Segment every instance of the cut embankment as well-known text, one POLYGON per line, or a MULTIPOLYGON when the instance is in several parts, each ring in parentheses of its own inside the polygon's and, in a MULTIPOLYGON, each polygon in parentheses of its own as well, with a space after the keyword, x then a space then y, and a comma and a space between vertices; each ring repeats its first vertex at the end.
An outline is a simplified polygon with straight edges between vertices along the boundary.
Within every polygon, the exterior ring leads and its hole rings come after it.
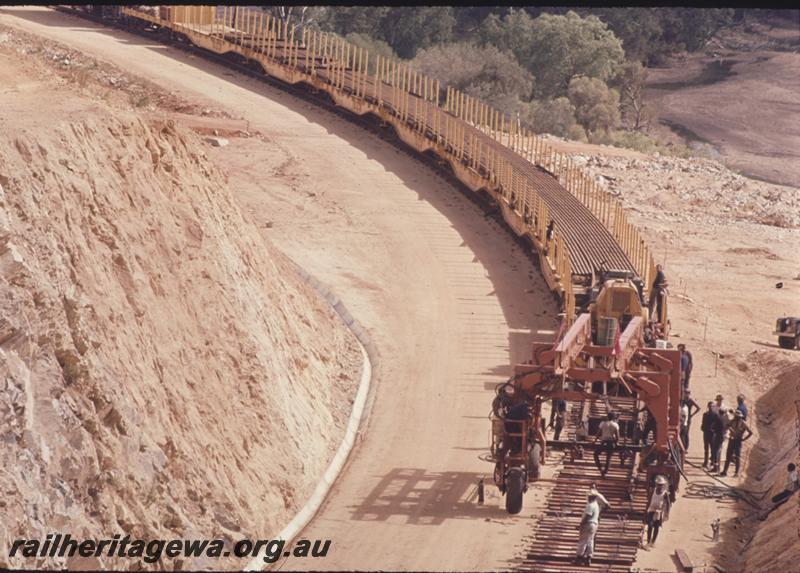
POLYGON ((800 363, 773 356, 764 368, 774 374, 777 383, 761 397, 756 403, 757 425, 759 433, 758 442, 751 452, 745 489, 761 492, 761 511, 750 511, 737 522, 743 527, 738 535, 744 530, 745 544, 742 552, 736 551, 727 556, 736 561, 727 569, 737 571, 796 571, 800 558, 800 544, 797 539, 800 534, 800 493, 796 493, 785 503, 770 511, 774 507, 771 498, 782 490, 786 483, 788 463, 800 463, 800 372, 800 363), (766 514, 764 521, 757 518, 766 514))
MULTIPOLYGON (((0 526, 0 559, 5 559, 12 537, 43 538, 49 532, 69 530, 74 537, 102 538, 119 531, 145 539, 267 537, 281 528, 310 495, 341 442, 360 374, 361 354, 355 339, 335 313, 297 275, 290 263, 266 242, 239 212, 220 172, 198 150, 197 137, 168 123, 150 124, 133 115, 104 113, 37 129, 10 130, 0 151, 0 371, 4 380, 0 389, 1 463, 0 486, 7 494, 0 526)), ((38 563, 17 558, 1 564, 14 567, 55 566, 51 559, 38 563)), ((134 567, 134 560, 110 562, 102 558, 98 565, 119 568, 134 567)), ((189 568, 225 566, 220 561, 195 560, 189 568)), ((92 564, 73 559, 67 564, 83 568, 92 564)))

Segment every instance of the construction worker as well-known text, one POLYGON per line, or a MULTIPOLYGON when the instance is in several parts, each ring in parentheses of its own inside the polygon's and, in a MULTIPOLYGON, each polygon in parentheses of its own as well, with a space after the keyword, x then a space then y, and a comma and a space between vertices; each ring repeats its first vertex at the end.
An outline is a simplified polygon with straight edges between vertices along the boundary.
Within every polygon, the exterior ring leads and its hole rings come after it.
POLYGON ((565 421, 567 404, 566 400, 560 399, 553 399, 552 404, 549 423, 547 427, 554 429, 554 440, 559 440, 561 432, 565 424, 565 421))
POLYGON ((681 343, 677 347, 680 352, 680 357, 681 379, 684 390, 688 390, 693 364, 693 360, 691 352, 688 351, 685 344, 681 343))
POLYGON ((703 415, 701 425, 701 429, 703 433, 704 449, 704 458, 703 467, 709 467, 709 460, 712 468, 716 467, 715 471, 719 471, 718 458, 716 447, 717 442, 721 441, 721 437, 723 433, 722 419, 713 409, 714 405, 714 401, 709 401, 707 410, 703 415))
POLYGON ((794 493, 795 491, 800 490, 800 481, 798 481, 798 474, 796 465, 793 463, 789 463, 787 467, 787 472, 788 472, 786 485, 783 491, 772 497, 772 503, 778 503, 782 502, 794 493))
POLYGON ((715 398, 714 405, 713 409, 715 413, 720 413, 727 408, 724 403, 724 399, 722 395, 718 393, 715 398))
POLYGON ((744 395, 740 394, 737 397, 737 410, 742 411, 743 418, 746 422, 748 415, 748 409, 745 403, 745 399, 744 395))
POLYGON ((686 400, 682 400, 679 412, 679 435, 686 451, 688 452, 688 442, 689 438, 688 434, 689 430, 689 407, 686 400))
POLYGON ((590 486, 590 493, 596 494, 598 504, 602 512, 603 509, 611 509, 611 505, 602 493, 598 490, 595 482, 592 482, 590 486))
POLYGON ((712 469, 715 472, 719 472, 719 464, 721 463, 722 449, 727 431, 728 421, 727 408, 724 402, 724 398, 721 394, 717 394, 712 408, 714 412, 719 418, 722 429, 720 433, 715 435, 714 448, 715 458, 716 462, 712 469))
POLYGON ((739 473, 742 442, 747 440, 752 436, 752 432, 744 421, 742 412, 739 410, 735 410, 733 420, 728 428, 729 439, 724 469, 719 476, 726 476, 731 461, 734 461, 735 467, 735 472, 733 477, 738 477, 739 473))
POLYGON ((668 284, 662 265, 658 264, 656 267, 656 274, 652 285, 648 307, 651 317, 652 317, 654 304, 656 307, 656 317, 655 322, 660 322, 662 317, 663 298, 666 296, 668 284))
POLYGON ((565 411, 557 411, 553 423, 554 434, 553 439, 558 441, 565 424, 565 411))
POLYGON ((691 397, 690 392, 686 390, 681 404, 680 417, 680 431, 681 439, 687 452, 689 447, 689 439, 691 420, 700 410, 699 406, 691 397))
POLYGON ((594 540, 599 524, 600 507, 597 501, 597 494, 590 491, 587 495, 587 502, 578 528, 580 532, 575 563, 578 564, 582 563, 590 566, 593 553, 594 540))
POLYGON ((549 256, 550 250, 550 245, 554 237, 555 222, 551 219, 548 224, 546 230, 544 250, 544 254, 549 256))
POLYGON ((793 463, 789 463, 787 467, 788 474, 786 484, 783 490, 771 498, 773 505, 759 515, 759 519, 763 521, 775 510, 789 499, 790 496, 796 491, 800 490, 800 482, 798 478, 797 466, 793 463))
POLYGON ((619 426, 616 421, 617 415, 614 411, 608 413, 607 420, 601 422, 599 429, 594 441, 595 443, 600 439, 600 448, 596 448, 594 452, 594 460, 596 465, 600 471, 602 477, 604 477, 608 470, 611 457, 615 449, 619 439, 619 426), (601 448, 606 453, 605 466, 601 469, 599 457, 601 448))
POLYGON ((648 504, 646 517, 647 523, 647 543, 644 548, 652 547, 657 539, 658 533, 662 523, 668 519, 670 507, 670 499, 667 480, 665 476, 661 475, 657 475, 655 479, 655 489, 648 504))

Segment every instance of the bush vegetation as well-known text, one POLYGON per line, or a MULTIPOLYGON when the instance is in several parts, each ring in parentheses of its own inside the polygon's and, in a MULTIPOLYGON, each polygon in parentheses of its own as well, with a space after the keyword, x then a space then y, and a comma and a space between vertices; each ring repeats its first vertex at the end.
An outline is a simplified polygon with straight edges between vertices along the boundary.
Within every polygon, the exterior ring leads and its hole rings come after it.
POLYGON ((761 11, 667 7, 651 8, 577 8, 408 6, 345 6, 315 8, 314 24, 376 54, 408 60, 415 69, 482 100, 515 117, 530 130, 584 141, 609 143, 651 151, 667 151, 645 135, 649 125, 649 109, 643 96, 648 66, 657 65, 675 53, 700 50, 716 31, 761 11))

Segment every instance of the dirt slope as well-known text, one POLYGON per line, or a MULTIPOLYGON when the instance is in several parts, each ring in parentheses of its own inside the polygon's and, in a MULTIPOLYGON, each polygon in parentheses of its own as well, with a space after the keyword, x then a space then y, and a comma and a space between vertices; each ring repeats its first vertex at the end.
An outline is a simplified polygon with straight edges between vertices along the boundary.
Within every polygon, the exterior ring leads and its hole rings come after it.
POLYGON ((797 151, 800 146, 798 111, 800 107, 800 29, 797 22, 781 20, 776 27, 763 23, 754 23, 722 31, 708 43, 704 52, 686 56, 669 67, 650 69, 645 102, 655 111, 652 124, 659 136, 673 136, 703 154, 721 160, 730 167, 747 176, 783 185, 800 186, 800 158, 797 151))
MULTIPOLYGON (((764 494, 759 505, 762 511, 772 507, 771 498, 783 489, 786 481, 788 463, 800 463, 800 367, 799 363, 764 356, 768 359, 757 361, 755 370, 756 374, 777 378, 777 383, 759 399, 758 406, 761 437, 751 456, 745 488, 764 494)), ((741 559, 731 560, 739 548, 730 544, 724 545, 718 552, 721 560, 734 561, 734 566, 739 565, 742 571, 794 571, 800 561, 800 545, 797 538, 800 533, 800 499, 797 493, 784 504, 768 515, 766 520, 758 522, 759 511, 748 511, 743 519, 746 530, 746 545, 741 559)))
MULTIPOLYGON (((289 264, 239 211, 220 171, 203 154, 199 137, 168 123, 154 122, 82 97, 49 78, 35 63, 0 48, 0 115, 5 145, 0 149, 0 374, 1 489, 5 493, 0 538, 0 558, 6 559, 8 540, 18 536, 43 539, 47 532, 68 530, 74 537, 103 538, 121 530, 142 538, 266 537, 278 530, 306 499, 339 443, 360 372, 360 355, 353 336, 327 306, 295 275, 289 264)), ((55 566, 16 558, 1 564, 14 567, 55 566)), ((133 559, 103 565, 117 568, 134 566, 133 559)), ((73 560, 68 565, 83 568, 99 563, 73 560)), ((190 568, 221 564, 197 561, 190 568)))

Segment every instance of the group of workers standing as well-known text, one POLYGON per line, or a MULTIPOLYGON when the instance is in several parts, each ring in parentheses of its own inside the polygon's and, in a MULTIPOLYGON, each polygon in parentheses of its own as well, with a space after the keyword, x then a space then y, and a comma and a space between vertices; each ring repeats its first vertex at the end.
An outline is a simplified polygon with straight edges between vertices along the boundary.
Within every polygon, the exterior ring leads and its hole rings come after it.
POLYGON ((706 411, 703 415, 701 429, 703 433, 704 451, 704 458, 703 467, 722 476, 726 476, 732 461, 734 465, 734 477, 739 477, 742 443, 752 436, 752 432, 747 424, 748 412, 744 396, 740 394, 737 398, 737 405, 735 409, 727 407, 721 394, 717 394, 716 400, 708 402, 706 411), (727 436, 728 442, 725 463, 722 471, 720 472, 721 457, 724 441, 727 436))
MULTIPOLYGON (((752 431, 747 424, 748 412, 745 398, 741 393, 737 397, 736 408, 728 407, 721 394, 717 394, 715 400, 708 402, 707 409, 703 414, 701 426, 704 448, 704 458, 703 467, 725 477, 732 462, 734 466, 734 477, 739 477, 742 443, 752 436, 752 431), (720 473, 723 446, 726 439, 728 440, 724 468, 720 473)), ((684 344, 679 344, 682 388, 682 397, 680 413, 680 437, 686 451, 689 451, 691 419, 702 409, 692 397, 689 388, 693 366, 693 357, 684 344)))

